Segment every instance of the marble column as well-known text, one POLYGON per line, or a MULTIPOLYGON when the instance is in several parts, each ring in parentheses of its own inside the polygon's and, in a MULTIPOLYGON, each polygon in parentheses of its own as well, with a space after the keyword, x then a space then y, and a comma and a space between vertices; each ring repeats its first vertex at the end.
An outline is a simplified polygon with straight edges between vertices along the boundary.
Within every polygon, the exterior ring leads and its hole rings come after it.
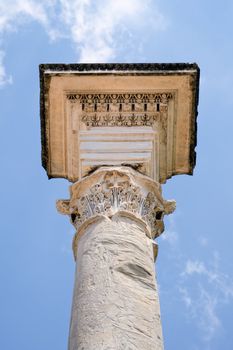
POLYGON ((162 199, 160 185, 151 179, 128 167, 102 167, 92 174, 73 184, 70 188, 70 200, 58 200, 57 207, 61 213, 70 215, 71 221, 76 229, 73 245, 74 256, 76 261, 76 272, 69 340, 69 350, 163 350, 163 343, 159 301, 155 275, 154 260, 156 253, 156 245, 153 240, 163 232, 163 216, 173 211, 176 203, 162 199))

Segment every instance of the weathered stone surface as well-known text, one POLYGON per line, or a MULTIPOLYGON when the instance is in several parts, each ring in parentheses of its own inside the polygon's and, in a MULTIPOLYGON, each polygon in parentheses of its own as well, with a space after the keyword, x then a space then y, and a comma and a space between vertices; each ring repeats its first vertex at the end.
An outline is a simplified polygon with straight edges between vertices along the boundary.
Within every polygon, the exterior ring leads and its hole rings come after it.
POLYGON ((164 215, 173 212, 175 208, 175 201, 166 201, 162 198, 160 185, 148 177, 141 174, 129 167, 102 167, 89 176, 74 184, 70 188, 71 200, 61 200, 57 201, 57 209, 63 214, 70 215, 71 221, 77 231, 74 241, 74 256, 76 253, 76 247, 80 230, 96 217, 100 215, 104 215, 110 217, 118 212, 126 213, 128 217, 132 213, 135 219, 142 220, 145 224, 145 230, 148 236, 153 239, 161 234, 164 230, 163 219, 164 215))
POLYGON ((135 65, 46 65, 40 66, 41 78, 41 104, 42 152, 43 164, 49 177, 63 177, 75 182, 101 166, 108 165, 116 166, 128 164, 144 174, 161 183, 175 174, 191 174, 195 163, 196 128, 199 76, 199 67, 195 64, 171 65, 139 64, 135 65))
POLYGON ((73 250, 77 265, 68 350, 162 350, 163 346, 158 295, 154 267, 154 262, 158 249, 154 239, 164 231, 163 217, 175 209, 175 201, 165 201, 161 195, 160 183, 165 183, 167 179, 176 174, 192 174, 195 163, 196 127, 199 81, 199 67, 195 64, 84 64, 58 65, 40 65, 41 97, 41 123, 42 163, 49 177, 63 177, 74 183, 70 189, 70 199, 57 201, 57 208, 63 214, 69 215, 76 232, 73 242, 73 250))
POLYGON ((71 196, 70 200, 58 200, 57 205, 58 210, 63 214, 69 215, 72 223, 77 230, 73 244, 74 255, 76 259, 76 278, 73 301, 69 343, 69 350, 158 350, 163 349, 159 302, 154 269, 154 259, 157 254, 157 247, 154 243, 153 239, 163 232, 163 217, 175 209, 175 201, 165 201, 162 197, 160 184, 128 167, 102 167, 92 174, 71 186, 70 191, 71 196))
POLYGON ((70 331, 69 350, 158 350, 163 349, 162 335, 158 294, 155 277, 153 253, 151 241, 145 234, 144 225, 129 218, 116 214, 111 219, 105 216, 98 217, 96 221, 88 226, 79 239, 77 255, 76 284, 75 284, 70 331))

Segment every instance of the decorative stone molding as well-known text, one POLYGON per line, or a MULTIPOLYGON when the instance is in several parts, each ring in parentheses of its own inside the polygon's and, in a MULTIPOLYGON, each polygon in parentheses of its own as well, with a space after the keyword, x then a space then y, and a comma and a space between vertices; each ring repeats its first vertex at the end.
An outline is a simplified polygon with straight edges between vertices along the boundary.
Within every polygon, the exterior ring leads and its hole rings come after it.
POLYGON ((150 232, 150 238, 154 239, 162 233, 164 229, 163 220, 164 215, 173 212, 175 208, 175 201, 164 201, 161 195, 161 188, 159 184, 147 177, 139 173, 128 167, 102 167, 91 175, 74 184, 70 188, 71 200, 57 200, 57 208, 59 212, 70 216, 72 224, 75 226, 78 235, 80 230, 83 225, 93 221, 93 218, 103 215, 110 218, 117 213, 128 214, 132 217, 132 213, 135 218, 143 221, 148 228, 148 232, 150 232))
POLYGON ((103 65, 41 65, 41 119, 42 131, 43 163, 49 177, 63 177, 72 182, 76 182, 91 173, 97 168, 103 166, 116 166, 129 165, 144 174, 161 183, 165 183, 167 179, 176 174, 192 174, 195 158, 194 148, 196 143, 195 134, 196 127, 197 97, 199 70, 196 65, 145 64, 103 65))
POLYGON ((156 121, 160 121, 161 116, 167 117, 168 103, 173 97, 173 93, 136 93, 92 94, 67 94, 67 98, 71 103, 78 102, 82 105, 81 121, 88 127, 98 127, 121 126, 125 126, 129 127, 134 126, 153 126, 156 121))

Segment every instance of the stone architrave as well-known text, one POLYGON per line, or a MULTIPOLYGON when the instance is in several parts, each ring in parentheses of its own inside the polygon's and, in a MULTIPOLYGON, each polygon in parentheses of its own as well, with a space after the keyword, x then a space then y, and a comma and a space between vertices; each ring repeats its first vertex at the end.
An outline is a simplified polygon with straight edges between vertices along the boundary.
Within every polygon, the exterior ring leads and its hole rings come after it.
POLYGON ((59 200, 56 205, 60 213, 69 215, 72 223, 76 229, 73 245, 73 250, 77 265, 69 339, 69 350, 103 350, 107 349, 132 350, 142 349, 144 350, 163 349, 163 343, 158 292, 156 282, 154 266, 154 239, 163 232, 163 216, 175 210, 175 202, 162 200, 160 185, 148 177, 141 174, 128 167, 102 167, 92 174, 73 184, 70 188, 70 200, 59 200))

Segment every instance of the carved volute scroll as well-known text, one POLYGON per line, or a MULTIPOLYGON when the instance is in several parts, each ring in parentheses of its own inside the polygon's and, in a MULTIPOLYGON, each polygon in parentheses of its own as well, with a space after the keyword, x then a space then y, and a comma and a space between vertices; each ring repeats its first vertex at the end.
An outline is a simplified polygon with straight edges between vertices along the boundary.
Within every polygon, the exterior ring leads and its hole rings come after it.
POLYGON ((70 201, 66 200, 61 200, 57 201, 57 208, 60 213, 69 215, 72 223, 78 232, 83 225, 85 223, 100 215, 104 215, 110 217, 117 213, 132 214, 138 219, 142 220, 147 225, 152 239, 158 236, 164 231, 163 219, 164 215, 172 212, 175 208, 175 202, 167 201, 162 199, 160 185, 149 178, 136 172, 132 169, 127 167, 105 167, 99 169, 94 173, 71 186, 71 197, 70 201))

